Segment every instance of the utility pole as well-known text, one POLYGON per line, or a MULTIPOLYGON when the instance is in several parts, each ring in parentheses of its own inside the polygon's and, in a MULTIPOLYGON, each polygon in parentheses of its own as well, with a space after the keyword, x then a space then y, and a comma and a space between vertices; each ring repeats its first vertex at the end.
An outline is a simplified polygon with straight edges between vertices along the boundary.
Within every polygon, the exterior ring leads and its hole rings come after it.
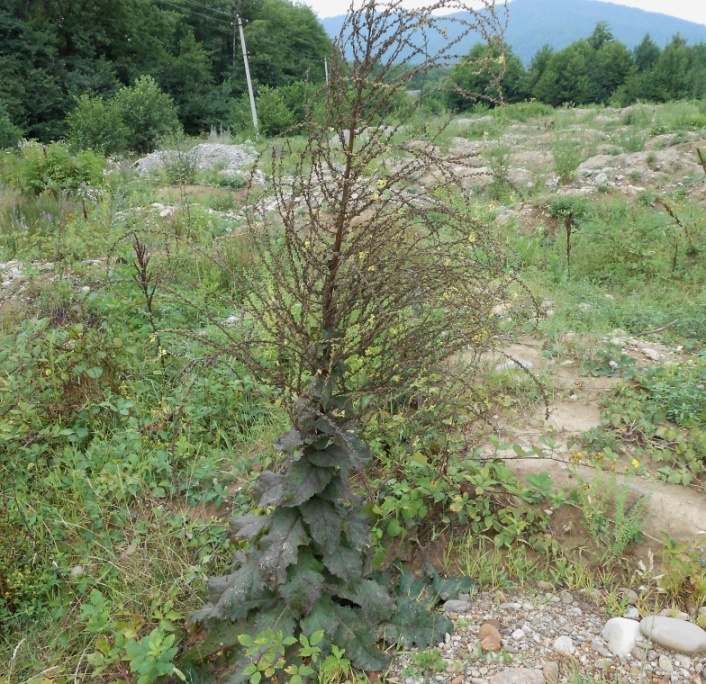
POLYGON ((327 86, 329 85, 329 72, 328 67, 327 56, 324 56, 325 77, 325 81, 327 86))
POLYGON ((248 56, 243 28, 243 22, 239 15, 237 21, 240 37, 246 77, 251 109, 253 125, 257 133, 259 128, 256 108, 251 79, 249 67, 248 56))

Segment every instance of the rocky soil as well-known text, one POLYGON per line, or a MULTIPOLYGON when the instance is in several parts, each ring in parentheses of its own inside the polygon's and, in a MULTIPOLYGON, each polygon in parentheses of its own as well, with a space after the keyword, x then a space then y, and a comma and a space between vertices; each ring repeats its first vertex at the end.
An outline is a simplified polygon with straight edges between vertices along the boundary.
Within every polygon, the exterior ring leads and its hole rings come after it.
MULTIPOLYGON (((625 617, 609 618, 596 595, 583 591, 557 591, 550 583, 540 583, 536 590, 511 592, 484 592, 446 602, 444 609, 455 623, 455 632, 437 646, 445 672, 422 671, 413 664, 413 654, 407 653, 396 659, 394 672, 385 679, 394 684, 422 684, 428 682, 448 684, 551 684, 567 682, 706 682, 706 632, 691 622, 687 614, 666 613, 657 618, 640 615, 638 591, 625 589, 626 600, 631 603, 625 612, 625 617)), ((706 606, 699 611, 706 618, 706 606)))

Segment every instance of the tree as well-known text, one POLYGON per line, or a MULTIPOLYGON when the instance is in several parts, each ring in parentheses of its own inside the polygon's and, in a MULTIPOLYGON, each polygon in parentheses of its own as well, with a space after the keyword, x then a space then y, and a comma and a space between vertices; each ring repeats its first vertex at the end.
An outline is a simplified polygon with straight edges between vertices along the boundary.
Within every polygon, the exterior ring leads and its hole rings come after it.
MULTIPOLYGON (((305 141, 276 141, 267 157, 277 199, 275 209, 253 197, 247 203, 247 242, 257 268, 228 271, 244 325, 236 330, 222 326, 210 343, 218 350, 235 355, 275 391, 291 418, 292 428, 276 444, 288 457, 280 473, 264 472, 256 484, 260 511, 232 520, 235 536, 252 542, 237 558, 231 575, 210 579, 210 602, 193 618, 214 623, 209 637, 186 657, 203 658, 238 644, 238 637, 274 629, 289 641, 321 631, 324 656, 335 643, 358 668, 380 670, 387 660, 376 646, 379 637, 425 648, 452 625, 417 602, 421 590, 396 593, 370 572, 370 529, 359 499, 350 488, 351 475, 371 458, 361 432, 371 414, 394 403, 428 400, 438 404, 471 381, 454 382, 473 368, 452 358, 462 350, 478 350, 487 346, 498 322, 491 309, 506 297, 512 280, 491 230, 472 219, 472 203, 456 178, 454 161, 439 155, 435 140, 444 130, 428 131, 429 144, 414 145, 398 133, 413 117, 415 102, 397 113, 395 125, 378 125, 379 117, 418 74, 442 64, 468 32, 479 27, 492 34, 498 25, 494 11, 457 15, 462 30, 435 56, 426 55, 420 34, 443 33, 448 25, 430 10, 458 4, 457 0, 437 2, 420 10, 403 10, 397 1, 381 6, 373 0, 348 16, 332 55, 329 86, 325 90, 325 120, 307 116, 305 141), (408 182, 430 169, 437 175, 437 186, 422 197, 409 198, 408 182), (404 61, 409 68, 398 69, 401 52, 412 47, 404 61)), ((248 646, 235 664, 234 682, 248 670, 248 646)))
POLYGON ((265 0, 255 19, 246 26, 245 33, 250 55, 250 66, 253 80, 258 84, 276 87, 304 80, 320 83, 324 80, 324 56, 330 52, 330 40, 312 10, 304 5, 295 5, 285 0, 265 0))
POLYGON ((162 138, 179 132, 181 128, 174 103, 171 97, 160 90, 155 80, 150 76, 139 77, 133 86, 121 88, 115 97, 114 104, 127 130, 127 146, 129 150, 141 153, 153 151, 162 138))
POLYGON ((649 34, 646 34, 642 41, 633 49, 633 57, 635 64, 638 73, 644 73, 650 70, 659 57, 661 51, 658 45, 650 38, 649 34))
POLYGON ((541 77, 535 85, 533 93, 538 99, 554 106, 572 103, 576 104, 596 102, 597 90, 591 76, 591 68, 594 56, 594 52, 586 40, 580 40, 575 42, 566 48, 552 54, 541 77))
POLYGON ((509 46, 505 46, 501 41, 494 41, 490 45, 481 43, 475 45, 464 59, 453 68, 448 80, 447 105, 454 110, 468 109, 477 102, 483 102, 492 106, 504 102, 512 103, 521 101, 526 97, 525 85, 526 75, 522 63, 509 46))
POLYGON ((684 39, 677 34, 673 37, 668 45, 664 48, 655 62, 651 72, 651 78, 654 84, 655 97, 659 101, 684 98, 690 95, 689 82, 690 55, 684 39))

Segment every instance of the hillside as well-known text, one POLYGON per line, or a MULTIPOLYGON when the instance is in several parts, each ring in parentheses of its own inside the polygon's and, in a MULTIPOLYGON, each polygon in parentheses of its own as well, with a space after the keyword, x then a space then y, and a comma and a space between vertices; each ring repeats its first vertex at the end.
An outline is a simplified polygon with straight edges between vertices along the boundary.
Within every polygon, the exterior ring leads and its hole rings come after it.
MULTIPOLYGON (((512 0, 508 6, 508 27, 505 36, 507 42, 526 65, 543 45, 547 44, 556 49, 560 49, 581 38, 588 36, 599 21, 607 21, 615 37, 630 48, 636 46, 647 33, 661 47, 665 46, 673 35, 678 33, 692 44, 706 41, 706 26, 665 15, 594 0, 573 0, 569 4, 564 0, 512 0)), ((320 19, 329 36, 337 37, 343 22, 343 16, 320 19)), ((460 52, 467 52, 472 46, 473 40, 469 39, 460 52)))

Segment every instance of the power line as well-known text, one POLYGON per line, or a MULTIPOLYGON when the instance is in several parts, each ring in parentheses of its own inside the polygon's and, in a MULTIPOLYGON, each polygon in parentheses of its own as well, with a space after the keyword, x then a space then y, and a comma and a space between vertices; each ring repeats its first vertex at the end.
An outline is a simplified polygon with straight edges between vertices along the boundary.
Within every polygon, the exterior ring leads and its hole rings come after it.
POLYGON ((182 0, 182 2, 192 5, 198 8, 216 13, 229 18, 232 18, 232 14, 218 8, 209 6, 199 2, 196 0, 182 0))
POLYGON ((189 7, 185 7, 169 0, 158 0, 159 2, 172 7, 176 9, 183 10, 188 10, 192 14, 213 21, 232 27, 233 23, 232 18, 230 21, 222 19, 218 17, 201 13, 194 10, 189 7))

